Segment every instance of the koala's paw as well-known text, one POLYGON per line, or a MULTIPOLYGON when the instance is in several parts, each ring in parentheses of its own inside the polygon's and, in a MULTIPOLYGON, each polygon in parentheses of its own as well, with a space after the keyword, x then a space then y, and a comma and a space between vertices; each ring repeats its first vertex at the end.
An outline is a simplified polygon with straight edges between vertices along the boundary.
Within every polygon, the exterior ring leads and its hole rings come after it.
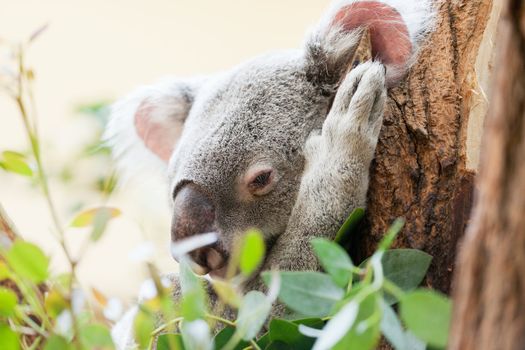
POLYGON ((338 150, 356 152, 371 152, 370 156, 372 156, 376 146, 381 127, 384 108, 386 100, 385 69, 381 63, 368 62, 358 66, 347 74, 336 94, 332 108, 325 121, 322 132, 322 137, 332 152, 338 150))

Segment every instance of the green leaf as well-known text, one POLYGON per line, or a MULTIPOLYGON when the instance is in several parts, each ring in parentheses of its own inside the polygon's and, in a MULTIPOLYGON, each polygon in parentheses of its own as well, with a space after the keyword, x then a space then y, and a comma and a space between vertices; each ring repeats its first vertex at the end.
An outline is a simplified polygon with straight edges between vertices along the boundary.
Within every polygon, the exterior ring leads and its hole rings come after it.
POLYGON ((269 336, 271 341, 282 341, 288 344, 293 344, 302 334, 298 330, 298 325, 286 320, 280 319, 274 319, 270 322, 269 329, 269 336))
POLYGON ((141 349, 147 348, 151 340, 151 334, 154 330, 156 325, 156 314, 150 311, 142 305, 141 305, 134 320, 134 334, 135 340, 141 349))
POLYGON ((49 260, 39 247, 31 243, 19 240, 17 240, 7 252, 6 257, 8 264, 14 272, 23 278, 25 278, 35 283, 40 283, 44 281, 48 278, 48 272, 49 260))
POLYGON ((412 332, 408 331, 405 332, 406 345, 406 349, 409 350, 425 350, 427 349, 426 345, 427 344, 415 336, 412 332))
POLYGON ((378 304, 379 296, 378 292, 370 292, 370 287, 368 292, 364 289, 356 296, 350 298, 346 304, 327 322, 320 335, 317 339, 313 348, 317 350, 324 350, 335 349, 339 350, 354 349, 365 350, 373 348, 377 343, 380 337, 379 326, 381 315, 381 311, 378 304))
POLYGON ((114 348, 112 339, 108 328, 107 328, 101 324, 89 324, 80 329, 80 340, 83 345, 84 346, 89 349, 101 349, 114 348))
POLYGON ((7 266, 4 262, 0 260, 0 281, 10 278, 10 272, 7 266))
POLYGON ((365 212, 363 208, 355 208, 349 216, 345 222, 338 231, 335 238, 335 242, 339 243, 340 245, 345 246, 350 240, 362 219, 363 219, 365 212))
POLYGON ((0 324, 0 349, 5 350, 16 350, 20 349, 20 346, 18 336, 15 332, 10 329, 10 327, 4 324, 0 324))
POLYGON ((450 323, 452 305, 449 299, 442 295, 433 291, 420 289, 407 294, 400 302, 400 315, 408 329, 412 331, 416 336, 430 345, 443 348, 447 345, 450 323))
POLYGON ((33 172, 31 168, 27 163, 24 155, 17 152, 9 151, 5 151, 2 153, 3 159, 2 165, 4 169, 11 172, 16 173, 20 175, 27 176, 33 176, 33 172))
POLYGON ((387 232, 383 238, 380 242, 378 246, 378 251, 385 251, 390 248, 390 247, 399 233, 403 227, 405 222, 403 218, 399 218, 394 221, 394 223, 388 228, 387 232))
POLYGON ((239 308, 242 300, 242 296, 238 290, 232 284, 227 281, 222 280, 218 279, 214 279, 211 283, 216 293, 223 302, 235 308, 239 308))
POLYGON ((156 350, 183 350, 185 349, 183 343, 182 336, 179 334, 162 334, 158 336, 157 341, 157 345, 156 350))
MULTIPOLYGON (((269 333, 267 332, 259 338, 256 343, 262 349, 268 349, 268 345, 269 346, 271 341, 270 340, 269 333)), ((221 348, 216 348, 219 349, 221 348)))
MULTIPOLYGON (((105 231, 110 220, 115 217, 116 212, 113 211, 117 209, 114 209, 101 208, 101 209, 97 211, 93 220, 93 225, 92 223, 93 228, 90 236, 91 240, 95 242, 99 240, 102 236, 105 231)), ((118 214, 120 216, 120 210, 118 214)))
POLYGON ((53 317, 57 317, 63 311, 68 307, 68 302, 61 293, 58 286, 54 286, 53 288, 46 293, 44 303, 45 309, 48 314, 53 317))
POLYGON ((185 321, 182 322, 181 329, 182 337, 185 348, 193 350, 208 350, 213 348, 213 341, 210 333, 210 329, 207 323, 204 320, 200 319, 189 322, 185 321))
POLYGON ((408 350, 405 332, 395 312, 389 304, 382 299, 381 305, 383 312, 383 316, 380 324, 382 333, 391 345, 397 350, 408 350))
POLYGON ((47 340, 43 350, 67 350, 74 349, 74 346, 69 341, 62 337, 57 335, 51 335, 47 340))
POLYGON ((244 297, 238 314, 237 323, 237 332, 242 339, 247 341, 253 339, 261 329, 269 315, 272 306, 266 295, 258 291, 250 291, 244 297))
POLYGON ((311 243, 322 267, 330 274, 335 283, 342 287, 346 287, 351 277, 354 266, 346 251, 338 244, 322 238, 312 239, 311 243))
POLYGON ((86 227, 94 225, 98 215, 99 219, 97 220, 102 220, 99 218, 104 218, 108 216, 112 218, 118 217, 121 213, 120 209, 108 207, 97 207, 99 208, 94 208, 86 210, 76 215, 70 224, 71 227, 78 227, 76 228, 86 227))
MULTIPOLYGON (((215 335, 214 339, 215 349, 222 349, 228 342, 233 336, 235 332, 235 328, 228 326, 224 328, 221 331, 215 335)), ((233 350, 240 350, 244 349, 249 346, 249 342, 244 341, 240 341, 233 350)))
POLYGON ((17 298, 16 294, 12 291, 8 289, 0 287, 0 316, 10 317, 14 314, 15 308, 17 304, 17 298))
POLYGON ((242 274, 247 277, 254 273, 260 265, 264 258, 265 252, 265 245, 263 237, 261 232, 257 230, 252 229, 245 234, 240 255, 240 259, 239 266, 242 274))
POLYGON ((299 325, 304 325, 311 328, 321 329, 324 327, 325 323, 322 318, 306 318, 302 319, 292 320, 292 323, 299 325))
POLYGON ((350 329, 346 334, 333 348, 333 350, 344 350, 351 349, 368 350, 375 349, 380 338, 380 331, 381 309, 379 305, 379 297, 378 293, 372 293, 365 298, 359 305, 359 310, 355 321, 350 329))
MULTIPOLYGON (((424 278, 432 260, 432 257, 428 254, 419 250, 413 249, 395 249, 385 251, 382 260, 385 278, 389 280, 405 291, 411 291, 418 287, 424 278)), ((394 303, 395 299, 392 295, 385 295, 385 299, 390 303, 394 303)))
POLYGON ((269 329, 269 338, 271 342, 281 342, 289 346, 287 348, 300 349, 310 349, 313 345, 315 339, 307 337, 301 333, 300 333, 298 324, 286 320, 280 319, 274 319, 270 322, 269 329))
POLYGON ((204 318, 206 314, 206 309, 205 296, 203 291, 194 290, 183 295, 181 302, 181 314, 186 320, 191 321, 204 318))
POLYGON ((180 270, 180 280, 182 295, 181 308, 182 306, 182 316, 186 319, 190 321, 204 318, 207 312, 207 303, 206 294, 203 287, 201 279, 195 275, 191 269, 190 263, 186 257, 180 260, 179 268, 180 270))
MULTIPOLYGON (((343 298, 344 294, 344 290, 335 284, 330 276, 326 274, 317 272, 279 272, 281 279, 281 287, 279 293, 279 299, 293 310, 305 316, 320 317, 327 316, 336 302, 343 298)), ((262 275, 264 282, 269 285, 271 278, 271 274, 265 271, 262 275)))

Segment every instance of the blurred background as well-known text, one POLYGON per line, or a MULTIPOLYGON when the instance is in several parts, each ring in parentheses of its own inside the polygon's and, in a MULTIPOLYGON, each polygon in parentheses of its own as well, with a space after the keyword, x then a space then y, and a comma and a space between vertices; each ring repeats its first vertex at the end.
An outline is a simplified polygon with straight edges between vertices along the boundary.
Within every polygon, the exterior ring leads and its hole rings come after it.
MULTIPOLYGON (((137 257, 149 252, 162 273, 177 271, 177 266, 169 254, 169 232, 170 216, 163 174, 153 173, 138 174, 124 183, 120 183, 107 199, 102 194, 114 167, 106 149, 100 147, 99 140, 107 114, 107 104, 138 86, 150 83, 167 75, 187 76, 210 73, 229 68, 255 55, 277 49, 300 47, 308 29, 315 24, 329 0, 148 0, 97 0, 83 1, 61 0, 0 0, 0 74, 9 77, 9 46, 19 40, 25 40, 37 29, 48 22, 49 27, 32 45, 27 54, 27 60, 36 73, 34 87, 44 162, 50 177, 52 190, 63 221, 66 225, 78 211, 105 203, 120 208, 124 214, 112 222, 102 239, 89 247, 78 269, 80 281, 87 287, 94 287, 107 294, 130 302, 147 274, 143 264, 137 257)), ((67 263, 51 231, 51 222, 41 191, 28 179, 0 170, 0 201, 25 238, 42 246, 52 259, 54 272, 66 271, 67 263)), ((0 91, 0 151, 9 150, 27 152, 28 146, 16 105, 4 92, 0 91)), ((78 251, 89 234, 89 230, 69 228, 66 233, 67 241, 73 251, 78 251)))

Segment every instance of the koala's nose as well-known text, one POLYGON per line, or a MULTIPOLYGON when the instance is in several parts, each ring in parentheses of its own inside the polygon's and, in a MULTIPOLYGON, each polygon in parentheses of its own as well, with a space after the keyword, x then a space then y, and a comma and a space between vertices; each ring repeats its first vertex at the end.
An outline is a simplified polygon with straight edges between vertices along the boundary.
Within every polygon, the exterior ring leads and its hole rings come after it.
MULTIPOLYGON (((171 233, 171 238, 173 242, 195 235, 211 232, 217 232, 217 228, 215 224, 215 207, 210 199, 198 185, 192 183, 188 183, 181 188, 177 193, 174 200, 174 210, 171 233)), ((204 269, 204 273, 221 268, 225 260, 215 247, 211 246, 198 249, 190 253, 191 258, 204 269)))
POLYGON ((172 241, 183 239, 196 234, 205 233, 215 231, 215 209, 213 203, 205 193, 196 185, 192 183, 188 183, 181 188, 177 193, 174 199, 174 211, 172 225, 172 241))

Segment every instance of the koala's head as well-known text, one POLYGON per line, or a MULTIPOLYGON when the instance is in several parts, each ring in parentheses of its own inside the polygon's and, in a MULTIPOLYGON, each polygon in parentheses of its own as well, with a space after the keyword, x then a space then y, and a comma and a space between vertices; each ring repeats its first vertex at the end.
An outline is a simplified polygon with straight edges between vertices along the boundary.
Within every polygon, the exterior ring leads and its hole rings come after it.
POLYGON ((186 80, 169 80, 142 89, 115 104, 107 133, 116 153, 126 165, 153 160, 163 165, 167 172, 173 213, 171 238, 174 242, 200 233, 217 232, 220 238, 215 245, 192 252, 192 259, 206 271, 219 271, 228 259, 233 242, 251 227, 258 227, 263 233, 269 246, 285 230, 295 203, 305 165, 303 150, 307 136, 321 128, 341 80, 353 64, 352 59, 364 25, 370 29, 373 55, 387 66, 387 80, 391 83, 401 77, 414 50, 412 44, 417 33, 411 32, 398 11, 381 1, 347 1, 333 8, 309 37, 302 49, 262 56, 222 74, 186 80))

